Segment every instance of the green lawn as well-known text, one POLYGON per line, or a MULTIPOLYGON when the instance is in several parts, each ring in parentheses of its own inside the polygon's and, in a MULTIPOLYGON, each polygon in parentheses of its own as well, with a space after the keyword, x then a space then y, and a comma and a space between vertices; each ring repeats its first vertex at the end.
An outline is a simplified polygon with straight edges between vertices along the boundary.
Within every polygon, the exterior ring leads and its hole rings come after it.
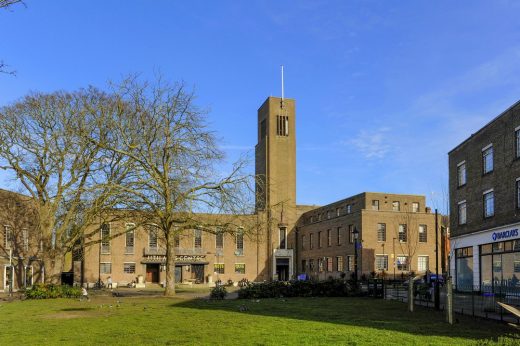
POLYGON ((115 297, 94 297, 90 302, 64 299, 40 301, 20 301, 0 304, 0 345, 85 344, 123 345, 150 344, 188 345, 211 344, 223 345, 302 344, 313 345, 317 344, 366 345, 424 345, 493 344, 498 338, 502 344, 519 345, 520 339, 504 339, 503 336, 512 332, 512 327, 495 322, 458 317, 459 323, 451 327, 443 321, 445 316, 430 309, 419 309, 414 314, 407 313, 405 304, 368 298, 312 298, 274 299, 256 301, 244 300, 213 301, 158 298, 121 298, 119 305, 115 297), (248 307, 246 312, 238 311, 241 305, 248 307))

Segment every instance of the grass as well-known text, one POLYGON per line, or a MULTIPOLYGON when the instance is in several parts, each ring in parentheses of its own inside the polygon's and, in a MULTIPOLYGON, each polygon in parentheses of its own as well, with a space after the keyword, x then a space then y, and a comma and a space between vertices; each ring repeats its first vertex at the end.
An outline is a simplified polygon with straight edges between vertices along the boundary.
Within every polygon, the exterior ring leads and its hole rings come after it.
POLYGON ((412 314, 406 312, 406 307, 403 303, 365 298, 313 298, 269 299, 257 301, 239 300, 213 301, 141 297, 137 298, 122 298, 118 304, 115 297, 94 297, 90 302, 64 299, 40 301, 18 301, 0 304, 0 345, 104 344, 109 345, 149 344, 186 345, 214 344, 223 345, 318 345, 461 345, 490 344, 519 345, 520 340, 511 335, 503 337, 513 331, 511 327, 500 323, 457 316, 460 322, 453 326, 444 323, 444 315, 429 309, 420 309, 412 314), (239 312, 241 306, 248 310, 239 312))

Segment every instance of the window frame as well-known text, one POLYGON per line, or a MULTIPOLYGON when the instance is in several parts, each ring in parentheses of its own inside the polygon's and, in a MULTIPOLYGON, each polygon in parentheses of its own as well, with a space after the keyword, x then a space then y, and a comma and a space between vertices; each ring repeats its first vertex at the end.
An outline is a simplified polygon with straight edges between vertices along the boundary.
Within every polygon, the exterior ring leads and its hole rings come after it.
POLYGON ((458 225, 466 225, 467 223, 467 204, 466 200, 464 200, 457 203, 457 213, 458 221, 457 219, 458 225), (461 214, 462 216, 461 209, 463 205, 464 215, 463 213, 464 217, 462 220, 461 214))
POLYGON ((482 149, 482 174, 484 175, 492 173, 494 169, 494 151, 493 144, 491 143, 483 148, 482 149), (489 170, 486 164, 487 163, 490 158, 490 167, 489 170))
POLYGON ((377 223, 377 241, 380 242, 386 242, 386 223, 377 223), (379 236, 383 235, 382 236, 382 237, 379 236))
POLYGON ((467 173, 466 160, 462 161, 457 164, 457 187, 461 187, 466 185, 467 183, 467 173), (463 176, 463 180, 462 177, 462 175, 463 176), (460 173, 463 173, 463 175, 462 174, 460 173))
POLYGON ((495 214, 495 200, 494 189, 490 189, 488 190, 487 190, 482 193, 483 199, 483 215, 484 219, 488 219, 493 217, 495 214), (491 202, 491 212, 489 215, 488 212, 488 202, 491 202), (488 198, 489 195, 492 198, 488 198))

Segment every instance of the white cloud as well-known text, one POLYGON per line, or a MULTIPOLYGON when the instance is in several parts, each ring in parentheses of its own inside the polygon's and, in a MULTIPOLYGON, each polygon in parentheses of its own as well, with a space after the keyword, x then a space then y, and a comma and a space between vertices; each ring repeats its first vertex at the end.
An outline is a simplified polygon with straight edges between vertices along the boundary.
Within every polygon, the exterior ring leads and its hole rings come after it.
POLYGON ((345 144, 352 144, 363 154, 365 158, 370 159, 379 159, 384 158, 389 151, 391 147, 388 139, 388 135, 390 128, 386 127, 382 127, 374 130, 361 130, 355 138, 347 142, 342 142, 345 144))

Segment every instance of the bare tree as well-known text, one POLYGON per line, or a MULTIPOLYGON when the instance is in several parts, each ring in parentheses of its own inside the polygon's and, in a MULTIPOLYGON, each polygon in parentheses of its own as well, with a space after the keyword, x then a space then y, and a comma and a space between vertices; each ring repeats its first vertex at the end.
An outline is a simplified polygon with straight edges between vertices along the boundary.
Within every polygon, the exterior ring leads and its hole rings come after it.
POLYGON ((136 210, 145 211, 150 223, 155 224, 164 236, 166 249, 166 284, 165 295, 175 295, 175 239, 189 231, 196 229, 213 233, 218 229, 223 232, 234 233, 238 231, 247 233, 256 227, 245 221, 247 214, 252 212, 253 208, 250 177, 242 173, 246 161, 242 160, 233 166, 227 174, 221 173, 224 155, 218 148, 214 134, 208 129, 205 120, 206 112, 195 105, 193 92, 187 90, 183 83, 168 84, 159 78, 152 84, 139 82, 136 78, 128 78, 115 88, 115 92, 118 96, 120 107, 123 111, 111 126, 116 129, 115 133, 121 141, 118 146, 108 144, 105 148, 127 157, 134 167, 125 187, 128 194, 133 197, 133 203, 129 207, 136 210))
POLYGON ((84 236, 93 222, 103 216, 101 212, 118 205, 121 196, 116 189, 124 178, 129 168, 124 158, 116 153, 102 150, 101 144, 108 140, 115 140, 106 124, 111 122, 107 120, 118 112, 117 103, 112 98, 96 89, 91 88, 71 93, 58 92, 51 94, 32 94, 13 105, 0 109, 0 168, 12 171, 20 184, 32 200, 37 216, 35 231, 41 243, 40 255, 45 271, 45 282, 59 283, 64 261, 64 255, 71 250, 78 239, 84 236), (94 145, 92 138, 99 144, 94 145))
POLYGON ((401 252, 407 256, 407 262, 408 270, 412 272, 411 264, 414 263, 413 259, 417 251, 419 243, 419 224, 418 220, 417 213, 414 213, 409 210, 401 211, 397 219, 398 221, 395 228, 396 234, 395 236, 398 242, 401 252))
MULTIPOLYGON (((13 5, 19 3, 23 4, 23 1, 19 0, 0 0, 0 8, 6 9, 10 8, 13 5)), ((13 70, 8 69, 8 65, 1 60, 0 61, 0 73, 4 73, 14 75, 17 73, 13 70)))

